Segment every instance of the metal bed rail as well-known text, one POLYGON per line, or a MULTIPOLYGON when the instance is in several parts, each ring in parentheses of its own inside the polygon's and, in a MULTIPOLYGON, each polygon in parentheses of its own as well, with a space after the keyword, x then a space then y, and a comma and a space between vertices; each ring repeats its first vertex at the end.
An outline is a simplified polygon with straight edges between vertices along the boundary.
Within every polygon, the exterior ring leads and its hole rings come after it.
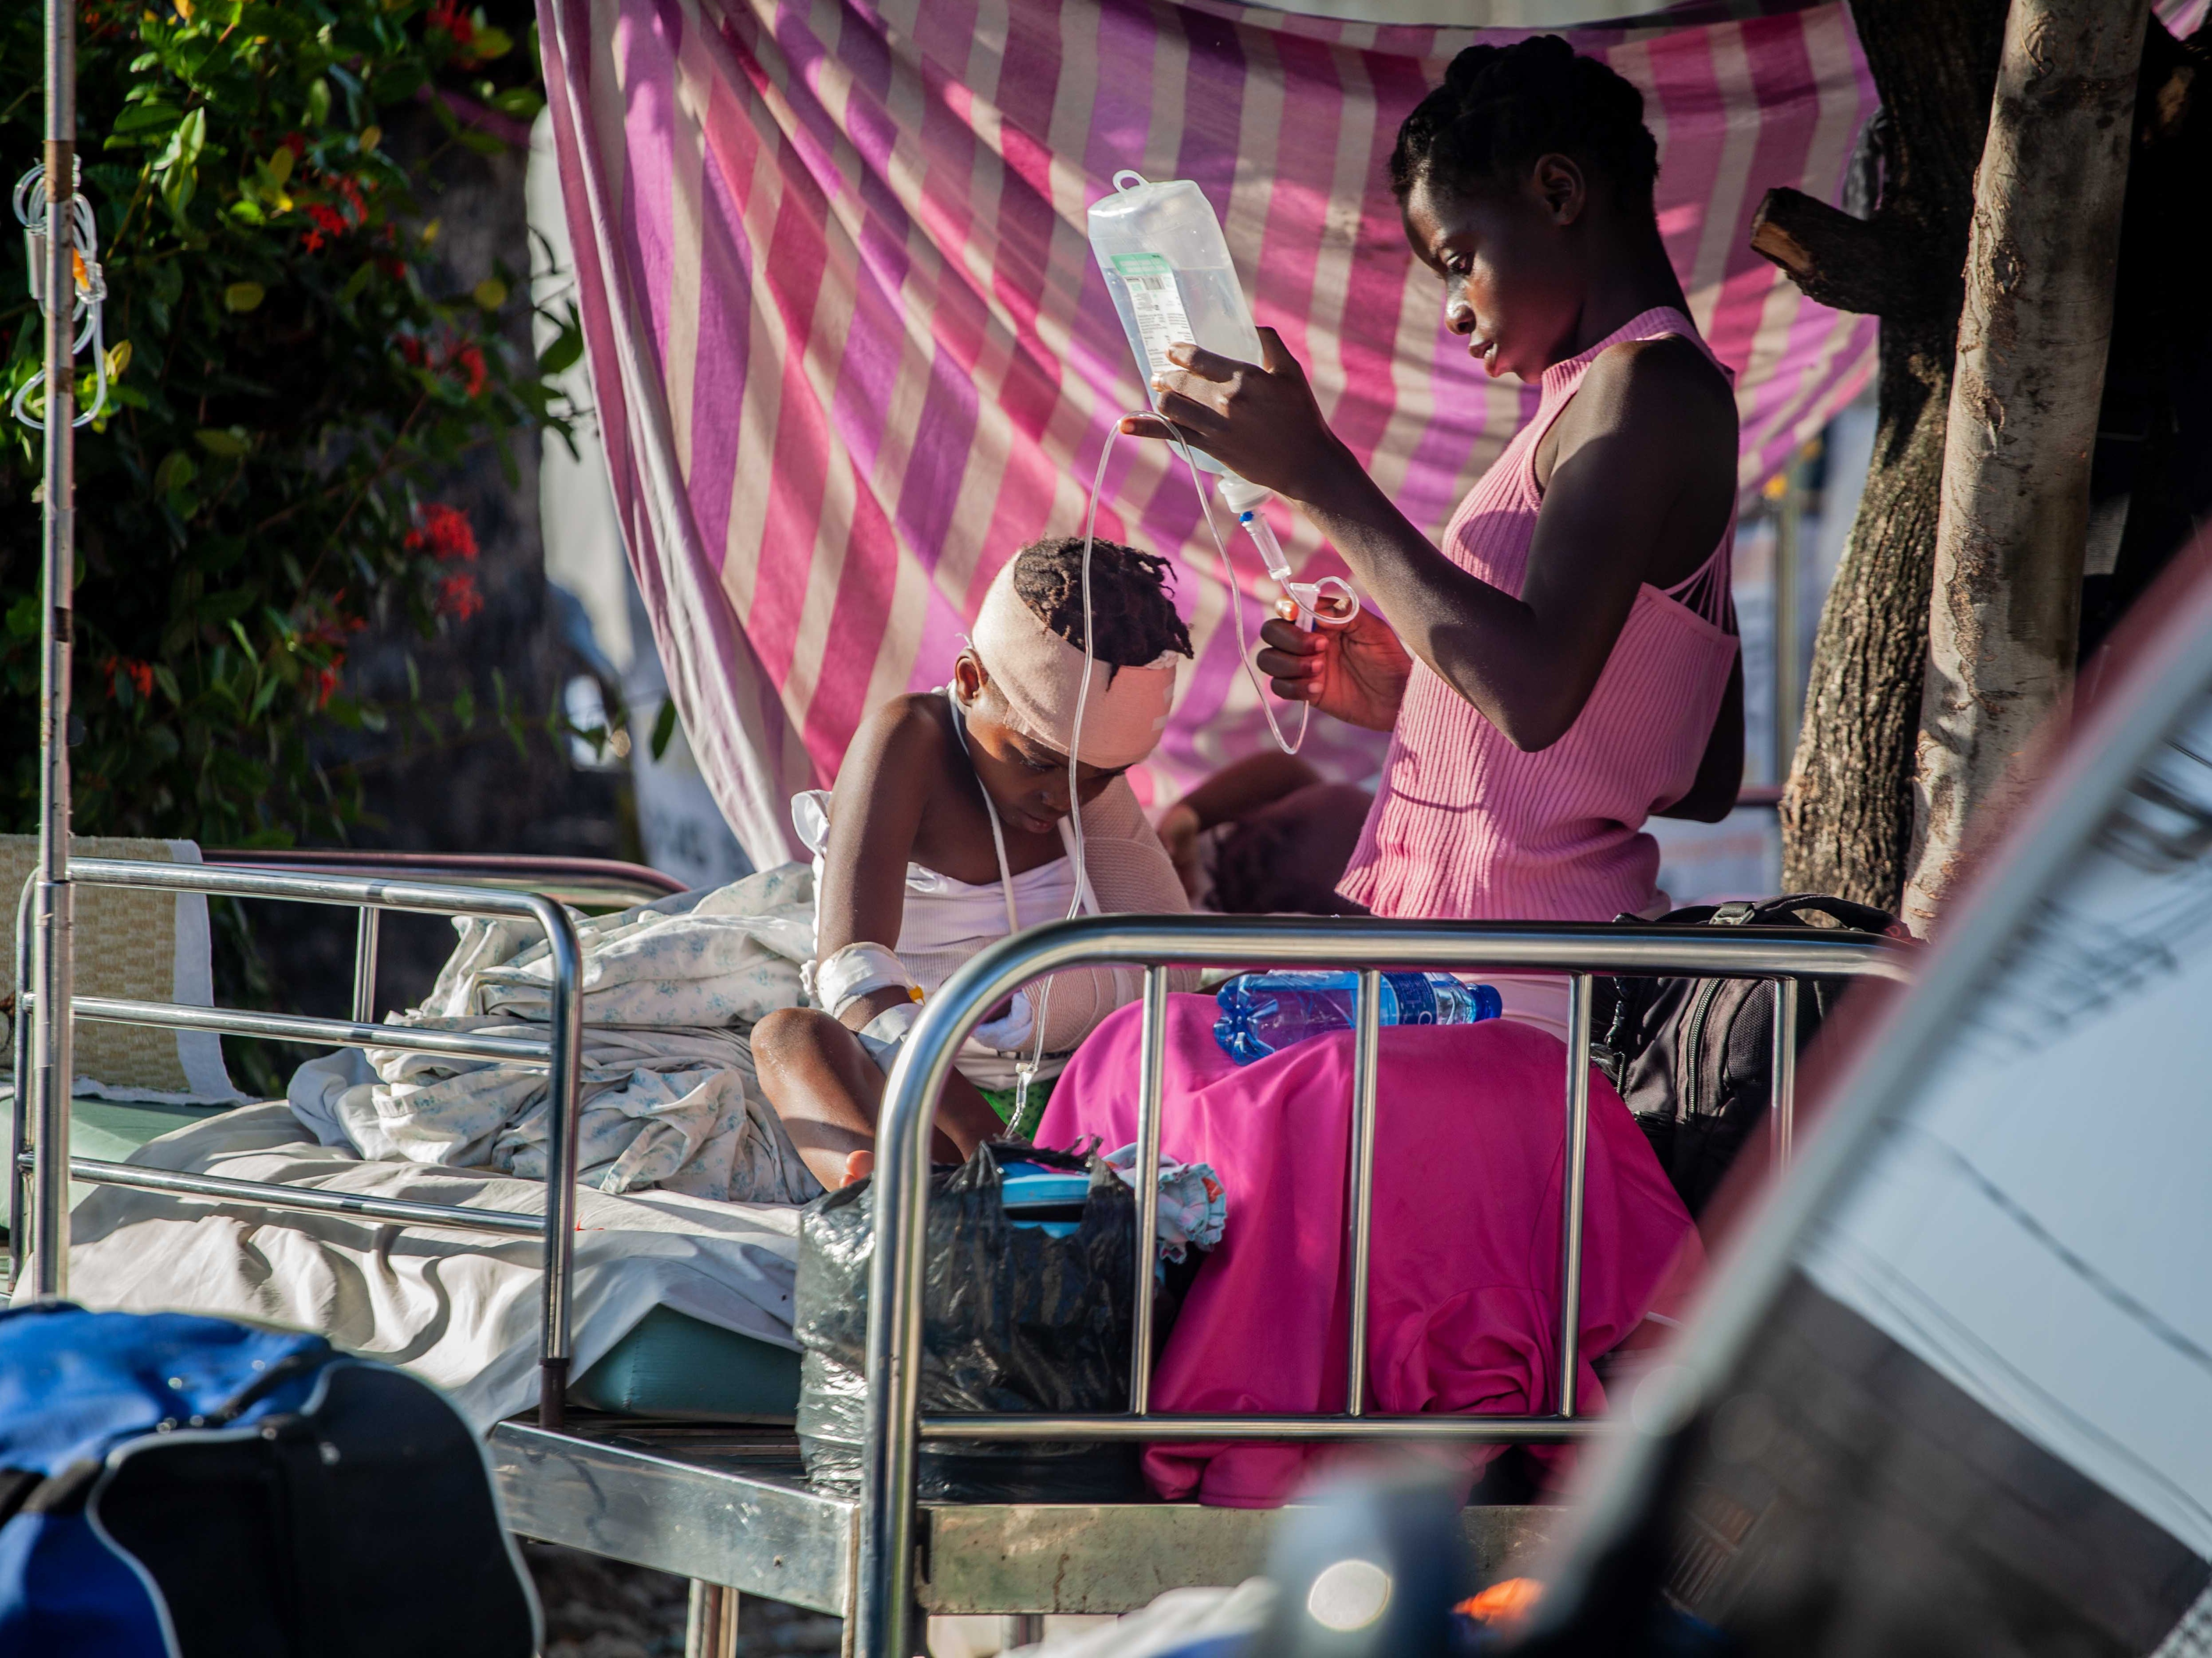
POLYGON ((27 1174, 36 1243, 36 1293, 42 1298, 67 1295, 69 1180, 107 1183, 291 1212, 357 1216, 393 1223, 544 1238, 539 1423, 550 1430, 562 1427, 570 1358, 581 1018, 580 952, 574 925, 562 905, 538 893, 351 875, 71 857, 70 884, 353 907, 359 914, 351 1020, 342 1021, 117 998, 72 997, 73 1018, 280 1039, 313 1045, 392 1049, 546 1066, 551 1097, 545 1204, 542 1214, 428 1204, 167 1171, 69 1156, 66 1104, 57 1124, 43 1121, 33 1144, 28 1033, 31 882, 27 882, 19 911, 15 1090, 9 1146, 8 1218, 14 1283, 20 1283, 24 1255, 27 1174), (546 938, 553 967, 548 1035, 544 1039, 429 1030, 374 1023, 377 914, 385 910, 533 920, 546 938))
POLYGON ((607 859, 512 853, 447 853, 380 849, 282 848, 204 848, 202 865, 343 876, 362 875, 531 892, 585 911, 617 909, 683 893, 687 889, 682 880, 647 865, 607 859))
POLYGON ((1030 929, 982 951, 927 1001, 888 1079, 878 1136, 875 1251, 871 1266, 866 1347, 867 1390, 851 1649, 869 1658, 896 1658, 915 1649, 912 1624, 916 1547, 916 1457, 921 1438, 1137 1441, 1248 1439, 1521 1442, 1585 1438, 1597 1427, 1576 1410, 1594 978, 1597 974, 1756 978, 1777 983, 1771 1138, 1778 1162, 1787 1157, 1795 1127, 1795 1030, 1801 981, 1826 977, 1909 980, 1908 957, 1900 947, 1860 935, 1761 927, 1698 930, 1649 926, 1411 921, 1293 918, 1100 916, 1030 929), (1136 1250, 1129 1412, 1116 1415, 921 1415, 920 1394, 929 1131, 960 1044, 988 1009, 1029 981, 1068 969, 1110 963, 1146 968, 1139 1056, 1138 1237, 1148 1242, 1156 1228, 1169 967, 1336 967, 1359 970, 1347 1176, 1351 1305, 1346 1343, 1346 1410, 1340 1415, 1216 1416, 1165 1414, 1150 1410, 1152 1251, 1136 1250), (1548 971, 1571 975, 1564 1110, 1567 1158, 1563 1204, 1556 1414, 1516 1417, 1373 1415, 1366 1408, 1365 1363, 1382 972, 1386 969, 1548 971))

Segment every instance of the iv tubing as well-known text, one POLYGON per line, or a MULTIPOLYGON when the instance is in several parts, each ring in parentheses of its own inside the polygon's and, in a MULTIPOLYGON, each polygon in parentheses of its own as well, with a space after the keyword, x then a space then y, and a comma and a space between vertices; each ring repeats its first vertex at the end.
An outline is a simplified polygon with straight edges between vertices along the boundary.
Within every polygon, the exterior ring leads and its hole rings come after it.
MULTIPOLYGON (((1176 432, 1170 439, 1182 456, 1193 481, 1203 516, 1219 556, 1241 662, 1276 744, 1285 755, 1296 756, 1304 746, 1310 716, 1311 704, 1301 701, 1297 739, 1286 740, 1268 702, 1242 624, 1241 592, 1237 585, 1233 560, 1212 514, 1207 491, 1188 442, 1176 432)), ((1255 520, 1266 529, 1269 541, 1273 540, 1272 530, 1257 518, 1255 508, 1255 520)))
MULTIPOLYGON (((96 222, 89 201, 74 193, 62 210, 69 216, 76 280, 70 283, 73 318, 86 319, 70 349, 72 359, 91 343, 95 385, 91 405, 72 421, 73 427, 83 427, 109 412, 109 373, 104 332, 105 278, 99 261, 96 222)), ((52 236, 56 214, 46 197, 43 164, 27 172, 14 188, 14 208, 20 222, 34 236, 52 236)), ((27 412, 27 398, 45 383, 43 367, 20 386, 10 404, 11 416, 32 429, 44 431, 44 418, 27 412)), ((33 291, 45 306, 47 297, 40 288, 40 271, 32 270, 33 291)))
MULTIPOLYGON (((1078 918, 1089 885, 1079 779, 1080 732, 1096 659, 1091 581, 1091 561, 1099 498, 1115 442, 1121 434, 1118 420, 1107 435, 1095 473, 1086 512, 1081 570, 1085 665, 1066 751, 1075 871, 1074 890, 1066 920, 1078 918)), ((1192 478, 1202 514, 1219 557, 1241 663, 1278 747, 1287 755, 1297 755, 1307 735, 1312 705, 1301 701, 1297 738, 1286 739, 1270 707, 1246 637, 1233 561, 1212 515, 1205 482, 1186 440, 1176 433, 1170 439, 1184 460, 1192 478)), ((1281 585, 1290 570, 1271 530, 1255 509, 1240 518, 1257 544, 1270 576, 1281 585)), ((1041 1066, 1052 983, 1048 976, 1037 1005, 1036 1042, 1027 1069, 1032 1073, 1041 1066)))
MULTIPOLYGON (((1074 848, 1075 883, 1066 920, 1079 917, 1088 885, 1086 850, 1079 788, 1079 738, 1095 660, 1095 639, 1091 572, 1098 502, 1107 468, 1119 433, 1118 423, 1109 432, 1094 477, 1086 513, 1081 580, 1084 621, 1084 670, 1067 747, 1070 819, 1074 848)), ((1041 1065, 1053 980, 1047 978, 1037 1005, 1036 1042, 1028 1068, 1032 1074, 1041 1065)))

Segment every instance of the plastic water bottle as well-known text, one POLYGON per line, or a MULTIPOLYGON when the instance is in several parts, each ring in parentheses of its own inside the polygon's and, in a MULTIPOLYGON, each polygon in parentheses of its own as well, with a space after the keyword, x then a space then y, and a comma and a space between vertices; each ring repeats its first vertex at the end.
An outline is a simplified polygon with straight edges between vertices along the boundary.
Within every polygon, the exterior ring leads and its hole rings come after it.
MULTIPOLYGON (((1352 971, 1279 971, 1242 975, 1223 985, 1216 995, 1220 1012, 1214 1032, 1224 1052, 1239 1065, 1250 1063, 1310 1037, 1354 1028, 1359 975, 1352 971)), ((1498 992, 1490 985, 1469 985, 1445 974, 1390 973, 1382 975, 1379 1021, 1382 1025, 1465 1024, 1500 1017, 1503 1004, 1498 992)))
MULTIPOLYGON (((1196 183, 1185 179, 1152 182, 1127 169, 1115 176, 1116 191, 1089 208, 1090 241, 1147 387, 1153 374, 1174 368, 1166 354, 1174 343, 1187 341, 1240 362, 1259 362, 1262 352, 1259 338, 1216 214, 1196 183)), ((1225 471, 1218 461, 1193 448, 1196 465, 1213 474, 1225 471)))

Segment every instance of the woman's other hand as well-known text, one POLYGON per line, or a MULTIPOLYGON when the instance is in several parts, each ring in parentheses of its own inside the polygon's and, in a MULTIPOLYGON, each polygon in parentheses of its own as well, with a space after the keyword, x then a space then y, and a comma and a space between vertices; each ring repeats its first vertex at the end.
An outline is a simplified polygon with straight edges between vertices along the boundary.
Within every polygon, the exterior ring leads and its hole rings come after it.
POLYGON ((1347 471, 1358 475, 1358 465, 1330 431, 1318 408, 1304 369, 1270 327, 1258 329, 1262 348, 1261 364, 1244 364, 1187 343, 1176 344, 1168 354, 1179 368, 1154 377, 1152 384, 1157 415, 1125 417, 1119 428, 1124 433, 1161 439, 1180 437, 1218 459, 1244 479, 1297 502, 1322 500, 1347 471))
POLYGON ((1194 902, 1200 895, 1201 878, 1199 838, 1203 828, 1197 813, 1187 801, 1180 801, 1168 810, 1159 821, 1157 831, 1188 897, 1194 902))
POLYGON ((1389 625, 1373 609, 1366 609, 1346 626, 1319 625, 1309 633, 1296 626, 1296 604, 1286 598, 1279 602, 1279 616, 1264 624, 1255 665, 1269 677, 1275 694, 1285 701, 1302 701, 1347 723, 1382 732, 1394 728, 1413 660, 1389 625))

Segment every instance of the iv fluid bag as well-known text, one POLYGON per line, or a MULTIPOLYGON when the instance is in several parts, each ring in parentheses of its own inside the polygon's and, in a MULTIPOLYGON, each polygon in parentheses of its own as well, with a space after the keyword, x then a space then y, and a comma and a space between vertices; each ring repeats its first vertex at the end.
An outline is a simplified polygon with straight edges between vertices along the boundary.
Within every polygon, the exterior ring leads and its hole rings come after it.
MULTIPOLYGON (((1257 363, 1261 348, 1218 220, 1202 191, 1189 179, 1152 183, 1127 170, 1115 175, 1116 191, 1089 209, 1090 240, 1146 384, 1149 400, 1152 375, 1173 367, 1165 355, 1170 346, 1186 340, 1236 361, 1257 363)), ((1221 464, 1193 447, 1192 454, 1202 470, 1220 474, 1221 464)))

